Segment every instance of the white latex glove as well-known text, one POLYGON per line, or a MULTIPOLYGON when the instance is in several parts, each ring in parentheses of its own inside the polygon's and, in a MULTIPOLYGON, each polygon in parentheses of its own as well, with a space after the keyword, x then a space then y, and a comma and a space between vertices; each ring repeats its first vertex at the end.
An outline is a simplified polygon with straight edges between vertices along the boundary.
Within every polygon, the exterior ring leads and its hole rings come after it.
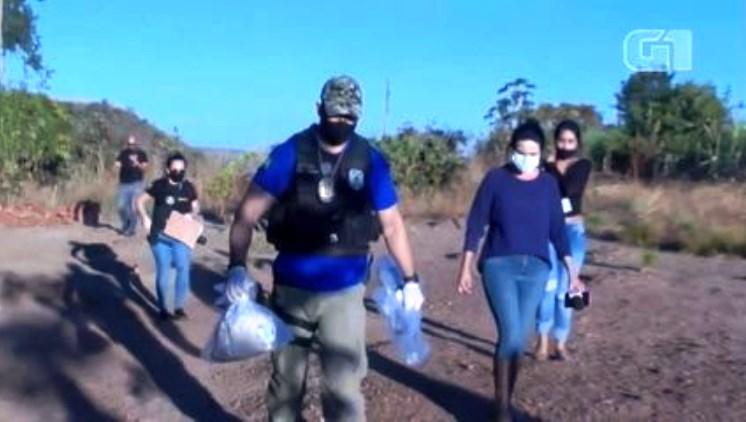
POLYGON ((224 296, 229 303, 234 303, 246 296, 251 300, 255 300, 258 292, 258 283, 252 279, 245 268, 240 266, 232 267, 228 272, 227 279, 225 283, 225 287, 224 296))
POLYGON ((418 282, 409 281, 404 284, 404 286, 396 291, 396 299, 401 304, 405 311, 419 311, 424 303, 425 302, 425 298, 418 282))

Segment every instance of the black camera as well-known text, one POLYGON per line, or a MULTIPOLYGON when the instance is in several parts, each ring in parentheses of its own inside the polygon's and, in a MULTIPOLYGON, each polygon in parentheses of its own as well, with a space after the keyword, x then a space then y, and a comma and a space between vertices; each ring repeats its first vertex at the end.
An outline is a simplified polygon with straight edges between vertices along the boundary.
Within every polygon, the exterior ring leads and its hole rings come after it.
POLYGON ((579 311, 589 306, 590 304, 590 292, 586 290, 582 292, 570 292, 566 293, 565 298, 565 302, 564 306, 567 308, 571 308, 577 311, 579 311))

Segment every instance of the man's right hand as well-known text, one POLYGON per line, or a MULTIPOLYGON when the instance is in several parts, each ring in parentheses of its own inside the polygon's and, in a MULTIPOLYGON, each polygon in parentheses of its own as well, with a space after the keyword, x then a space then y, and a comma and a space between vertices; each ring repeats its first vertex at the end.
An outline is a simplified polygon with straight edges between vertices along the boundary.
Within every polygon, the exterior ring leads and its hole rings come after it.
POLYGON ((230 303, 234 303, 247 296, 251 300, 255 300, 258 292, 258 283, 251 278, 245 268, 241 266, 235 266, 228 271, 227 280, 225 284, 225 291, 224 296, 230 303))

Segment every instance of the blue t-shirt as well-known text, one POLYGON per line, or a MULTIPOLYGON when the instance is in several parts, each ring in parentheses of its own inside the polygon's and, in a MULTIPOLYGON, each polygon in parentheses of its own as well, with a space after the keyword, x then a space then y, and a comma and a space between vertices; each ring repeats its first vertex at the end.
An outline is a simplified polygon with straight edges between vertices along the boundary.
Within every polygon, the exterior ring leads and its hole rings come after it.
MULTIPOLYGON (((334 256, 295 254, 280 252, 273 265, 274 279, 281 284, 312 291, 325 292, 343 289, 365 281, 368 270, 368 257, 363 255, 359 256, 334 256)), ((253 182, 275 198, 281 198, 290 186, 296 171, 297 154, 294 141, 288 140, 274 148, 267 159, 254 176, 253 182)), ((399 202, 388 162, 378 150, 371 148, 369 183, 367 189, 373 209, 379 211, 389 209, 399 202)))
POLYGON ((559 257, 569 256, 569 250, 558 182, 552 175, 543 172, 533 181, 522 181, 507 167, 490 170, 483 180, 477 192, 468 218, 464 246, 464 250, 475 252, 487 226, 487 233, 479 263, 491 257, 518 255, 532 255, 549 262, 548 248, 549 242, 553 244, 559 257))

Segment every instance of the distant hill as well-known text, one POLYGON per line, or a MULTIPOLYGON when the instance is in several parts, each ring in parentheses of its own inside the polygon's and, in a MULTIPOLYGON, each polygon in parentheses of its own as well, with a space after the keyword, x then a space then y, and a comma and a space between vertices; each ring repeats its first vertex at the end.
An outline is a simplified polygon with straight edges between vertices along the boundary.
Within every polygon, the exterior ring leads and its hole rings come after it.
POLYGON ((109 166, 114 160, 118 151, 121 150, 128 136, 134 134, 142 146, 151 157, 151 161, 157 160, 162 161, 170 152, 179 151, 183 153, 193 162, 198 162, 205 159, 204 154, 196 149, 189 146, 176 136, 165 132, 151 123, 146 119, 139 117, 134 111, 118 108, 103 101, 94 103, 60 102, 70 114, 72 118, 75 150, 82 163, 109 166))
POLYGON ((240 158, 250 151, 247 150, 224 148, 200 147, 194 147, 194 150, 202 154, 208 159, 212 161, 223 162, 227 162, 235 160, 240 158))
POLYGON ((246 150, 234 148, 225 148, 203 147, 192 147, 195 149, 208 155, 235 155, 240 156, 250 151, 246 150))
POLYGON ((175 133, 169 133, 136 114, 133 110, 114 106, 105 101, 88 103, 55 100, 43 94, 0 90, 0 121, 4 129, 0 134, 0 204, 29 199, 35 191, 37 202, 71 203, 83 199, 98 201, 108 201, 116 179, 114 162, 131 134, 135 135, 151 162, 146 177, 149 181, 163 174, 163 164, 167 155, 176 151, 183 153, 189 161, 188 177, 200 188, 208 186, 213 179, 232 164, 245 157, 247 152, 235 149, 219 148, 194 148, 186 143, 175 133))

